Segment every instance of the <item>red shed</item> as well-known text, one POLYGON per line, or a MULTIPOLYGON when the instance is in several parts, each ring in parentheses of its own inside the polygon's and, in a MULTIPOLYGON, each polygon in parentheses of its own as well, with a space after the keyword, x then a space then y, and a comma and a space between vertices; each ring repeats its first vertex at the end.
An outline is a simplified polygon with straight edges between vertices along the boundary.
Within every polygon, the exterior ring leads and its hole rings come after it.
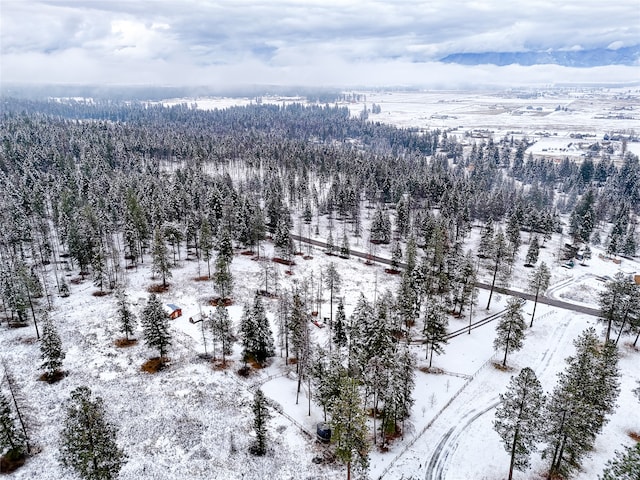
POLYGON ((172 320, 177 318, 181 316, 182 314, 182 309, 178 306, 174 304, 164 304, 164 309, 167 314, 172 320))

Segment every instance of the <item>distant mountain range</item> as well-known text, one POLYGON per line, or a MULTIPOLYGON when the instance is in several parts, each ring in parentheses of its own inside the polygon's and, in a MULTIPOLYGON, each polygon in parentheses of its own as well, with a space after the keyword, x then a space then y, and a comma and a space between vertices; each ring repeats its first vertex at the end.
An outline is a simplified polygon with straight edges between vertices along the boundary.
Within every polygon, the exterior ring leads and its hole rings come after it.
POLYGON ((439 60, 445 63, 455 63, 465 65, 491 64, 501 66, 516 64, 527 66, 543 64, 553 64, 565 66, 582 68, 611 65, 619 65, 640 66, 640 45, 616 49, 599 48, 575 51, 544 51, 510 52, 459 53, 451 54, 439 60))

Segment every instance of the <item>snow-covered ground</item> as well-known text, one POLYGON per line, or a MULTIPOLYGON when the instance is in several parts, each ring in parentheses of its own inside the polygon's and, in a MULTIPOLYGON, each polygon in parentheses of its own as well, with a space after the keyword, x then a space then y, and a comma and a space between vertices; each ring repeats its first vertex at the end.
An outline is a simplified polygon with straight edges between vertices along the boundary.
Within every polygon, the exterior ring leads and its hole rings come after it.
MULTIPOLYGON (((40 450, 14 478, 66 479, 58 467, 56 443, 65 400, 73 388, 85 384, 104 399, 111 418, 120 428, 119 440, 130 456, 121 474, 122 479, 155 478, 342 478, 344 471, 339 465, 316 465, 311 461, 325 449, 301 430, 314 434, 315 423, 322 419, 322 410, 312 402, 310 416, 306 388, 295 405, 296 378, 279 355, 268 367, 245 379, 235 373, 241 364, 239 346, 235 347, 228 370, 217 370, 198 356, 204 352, 201 324, 191 324, 188 318, 208 309, 207 301, 215 295, 211 282, 193 281, 207 269, 183 252, 170 280, 171 290, 161 295, 163 302, 179 304, 184 315, 171 323, 174 341, 170 351, 171 367, 153 376, 140 371, 141 364, 156 353, 141 342, 129 348, 116 348, 115 300, 113 296, 96 297, 90 279, 71 284, 70 298, 53 297, 53 316, 68 356, 63 364, 68 376, 53 386, 38 381, 39 351, 33 328, 0 329, 1 354, 22 384, 36 419, 34 442, 40 450), (266 395, 281 406, 284 414, 276 414, 270 425, 271 450, 265 458, 255 458, 246 452, 251 440, 251 387, 261 385, 266 395)), ((405 427, 405 436, 395 441, 385 454, 372 448, 370 478, 397 478, 502 479, 509 459, 491 425, 498 393, 504 391, 509 378, 525 365, 534 368, 547 392, 553 388, 556 373, 564 368, 564 358, 573 352, 572 340, 597 319, 539 304, 534 325, 528 333, 523 350, 509 357, 510 372, 497 371, 492 365, 495 322, 451 340, 444 355, 435 357, 433 365, 446 373, 426 374, 417 370, 414 409, 405 427)), ((398 277, 386 274, 382 265, 367 266, 355 257, 347 260, 325 255, 320 249, 311 249, 312 260, 297 257, 292 276, 284 274, 284 266, 237 253, 232 263, 237 303, 228 308, 237 326, 244 302, 251 300, 256 289, 264 288, 265 265, 277 272, 278 289, 290 288, 304 280, 318 282, 320 270, 333 261, 344 281, 339 295, 345 298, 347 315, 351 312, 361 291, 372 301, 374 295, 397 286, 398 277)), ((624 344, 621 348, 622 391, 617 411, 596 444, 596 449, 576 479, 594 479, 613 452, 631 441, 626 433, 640 429, 636 402, 630 392, 640 375, 637 365, 640 353, 624 344)), ((572 270, 563 269, 553 257, 562 238, 556 236, 540 254, 552 267, 557 288, 550 288, 550 296, 594 306, 602 284, 593 274, 613 276, 618 270, 640 270, 639 263, 623 259, 620 265, 598 258, 596 248, 589 266, 578 265, 572 270)), ((125 270, 128 294, 138 314, 148 298, 147 288, 158 279, 152 279, 148 259, 135 270, 125 270)), ((506 298, 495 294, 490 311, 486 311, 487 292, 481 291, 473 321, 503 309, 506 298)), ((514 289, 522 286, 529 270, 519 266, 515 272, 514 289)), ((531 473, 544 471, 544 464, 535 456, 532 470, 515 478, 530 478, 531 473)), ((276 300, 264 299, 270 318, 275 321, 276 300)), ((315 341, 325 342, 326 329, 312 327, 315 341)), ((468 324, 468 319, 450 319, 450 331, 468 324)), ((420 366, 426 366, 423 347, 414 347, 420 366)), ((328 316, 329 302, 325 292, 321 316, 328 316)), ((272 256, 272 245, 266 241, 262 254, 272 256)), ((78 280, 77 272, 66 272, 67 281, 78 280)), ((379 248, 378 255, 388 256, 387 248, 379 248)), ((276 289, 270 271, 269 290, 276 289)), ((527 303, 524 311, 530 314, 533 306, 527 303)), ((351 248, 365 251, 362 243, 351 248)), ((322 222, 320 241, 327 225, 322 222)), ((55 283, 51 275, 49 289, 55 283)))
MULTIPOLYGON (((466 135, 472 136, 469 140, 492 137, 498 139, 507 136, 517 138, 525 137, 535 143, 525 152, 558 160, 583 156, 594 142, 602 143, 606 134, 637 134, 640 130, 640 91, 619 88, 605 89, 567 89, 528 91, 515 90, 478 92, 450 91, 367 91, 359 92, 365 99, 359 102, 345 102, 339 105, 347 106, 354 116, 359 115, 366 107, 369 111, 369 119, 402 127, 427 130, 440 129, 458 137, 461 142, 466 135), (373 104, 380 106, 381 112, 377 114, 370 113, 373 104)), ((255 103, 255 99, 246 98, 208 97, 209 98, 178 99, 162 102, 169 105, 182 103, 195 104, 203 110, 255 103)), ((299 97, 264 96, 259 101, 275 104, 306 103, 299 97)), ((626 150, 640 155, 640 142, 628 142, 626 150)), ((611 142, 614 160, 622 154, 620 142, 611 142)))
MULTIPOLYGON (((171 323, 173 338, 170 367, 154 376, 140 371, 140 365, 157 353, 143 345, 141 330, 138 344, 127 348, 116 348, 115 296, 96 297, 90 278, 80 282, 77 271, 63 272, 72 290, 69 298, 52 297, 52 315, 67 353, 64 365, 67 376, 55 386, 38 381, 40 357, 33 326, 17 329, 0 328, 0 353, 26 393, 34 419, 33 442, 39 451, 11 478, 49 480, 73 477, 60 470, 57 459, 57 443, 67 397, 76 386, 87 385, 104 400, 110 417, 119 427, 119 441, 130 457, 121 474, 121 479, 344 479, 345 469, 338 464, 316 465, 312 460, 326 449, 303 432, 314 433, 315 423, 322 418, 322 410, 312 403, 310 416, 306 389, 295 404, 296 379, 280 355, 266 368, 245 379, 235 373, 241 365, 237 344, 227 370, 216 369, 198 356, 205 351, 200 324, 191 324, 188 318, 211 309, 207 303, 215 294, 211 282, 193 280, 206 272, 206 265, 185 254, 184 248, 162 302, 180 305, 184 315, 171 323), (246 451, 252 440, 251 389, 259 385, 284 413, 275 413, 270 425, 270 452, 264 457, 254 457, 246 451)), ((558 372, 564 369, 564 359, 573 353, 572 341, 589 325, 603 331, 592 317, 538 304, 534 326, 528 332, 523 350, 509 356, 510 371, 504 373, 492 367, 495 322, 451 340, 443 355, 434 357, 434 366, 444 371, 440 374, 416 373, 415 404, 403 435, 384 453, 372 448, 370 478, 502 479, 506 476, 509 459, 491 425, 498 394, 504 391, 511 375, 526 366, 533 367, 547 392, 552 390, 558 372)), ((367 105, 380 104, 383 112, 369 118, 405 126, 459 129, 459 134, 475 129, 494 129, 496 137, 512 130, 536 139, 536 132, 551 132, 551 137, 540 135, 538 147, 561 148, 572 131, 597 134, 619 129, 638 129, 638 120, 601 120, 598 115, 614 106, 579 92, 522 99, 495 94, 405 93, 367 93, 367 105), (569 111, 554 111, 558 104, 569 111)), ((284 266, 237 253, 232 264, 235 304, 228 308, 237 326, 244 303, 252 301, 254 292, 264 287, 266 269, 270 291, 292 288, 306 280, 317 285, 321 270, 333 261, 344 282, 338 296, 344 297, 347 315, 351 314, 361 291, 371 300, 387 289, 395 291, 400 277, 386 274, 382 265, 368 266, 354 256, 348 260, 327 256, 320 250, 303 248, 313 259, 296 258, 293 275, 286 275, 284 266)), ((640 378, 639 351, 629 347, 629 337, 623 337, 621 348, 622 390, 616 411, 598 439, 594 450, 575 479, 594 480, 614 451, 632 442, 627 432, 640 430, 639 404, 630 392, 640 378)), ((613 276, 617 271, 640 272, 640 262, 624 259, 618 264, 599 258, 596 247, 588 266, 576 265, 572 270, 562 268, 556 254, 566 238, 555 235, 539 255, 552 268, 552 285, 547 296, 573 303, 597 307, 597 294, 605 285, 596 277, 613 276)), ((158 280, 151 277, 149 256, 136 270, 125 270, 127 293, 139 314, 149 295, 147 288, 158 280)), ((473 321, 503 310, 507 297, 494 295, 490 311, 486 311, 487 292, 481 290, 473 321)), ((529 269, 522 267, 528 235, 523 233, 523 242, 511 283, 512 288, 523 291, 529 269)), ((238 103, 238 99, 196 99, 200 108, 220 108, 238 103)), ((546 467, 536 453, 531 470, 514 478, 536 478, 546 467)), ((264 300, 274 333, 277 300, 264 300)), ((351 237, 351 249, 367 252, 365 240, 351 237)), ((311 238, 327 240, 327 218, 320 218, 320 234, 311 238)), ((312 326, 314 341, 325 342, 326 330, 312 326)), ((450 318, 450 331, 469 324, 467 319, 450 318)), ((328 316, 329 296, 325 290, 320 317, 328 316)), ((420 366, 425 366, 423 346, 414 347, 420 366)), ((389 247, 378 246, 374 254, 390 258, 389 247)), ((339 243, 343 226, 336 221, 333 238, 339 243)), ((259 254, 268 258, 274 253, 267 241, 259 254)), ((54 271, 50 265, 48 290, 55 291, 54 271)), ((363 236, 367 238, 367 211, 363 211, 363 236)), ((355 115, 365 104, 349 104, 355 115)), ((528 302, 523 309, 530 315, 533 306, 528 302)), ((478 239, 478 227, 472 231, 473 242, 478 239)), ((624 104, 638 103, 638 96, 624 104)), ((631 151, 639 144, 628 143, 631 151)))

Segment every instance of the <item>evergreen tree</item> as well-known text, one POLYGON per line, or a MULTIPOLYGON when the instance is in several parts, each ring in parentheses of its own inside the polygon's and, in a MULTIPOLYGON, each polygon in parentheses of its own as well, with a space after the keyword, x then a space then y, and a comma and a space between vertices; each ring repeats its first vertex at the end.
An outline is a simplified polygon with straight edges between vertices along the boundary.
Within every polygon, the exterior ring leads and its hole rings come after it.
POLYGON ((509 217, 505 230, 505 233, 510 245, 510 251, 509 253, 511 258, 515 258, 516 255, 521 243, 520 228, 520 221, 519 216, 516 209, 514 210, 509 217))
POLYGON ((367 440, 368 432, 365 415, 356 380, 344 375, 340 378, 339 389, 339 394, 332 403, 331 407, 332 417, 330 423, 332 433, 331 440, 335 447, 336 458, 347 465, 347 480, 351 480, 351 470, 354 463, 363 472, 367 470, 369 463, 368 455, 369 447, 367 440))
POLYGON ((539 242, 537 234, 533 238, 529 246, 525 260, 525 266, 533 266, 537 262, 539 254, 539 242))
POLYGON ((334 295, 339 292, 342 280, 333 262, 330 262, 326 269, 324 276, 325 287, 329 289, 330 293, 330 309, 329 326, 330 336, 333 332, 333 303, 334 295))
POLYGON ((405 251, 405 265, 406 263, 405 271, 409 273, 409 274, 413 271, 416 266, 417 258, 417 249, 415 237, 412 234, 407 241, 407 245, 405 251))
POLYGON ((123 450, 116 444, 117 428, 107 420, 103 400, 99 397, 91 399, 91 391, 88 387, 82 386, 72 391, 68 402, 66 415, 60 441, 60 463, 65 467, 72 470, 84 480, 113 480, 117 478, 122 467, 128 458, 123 450))
POLYGON ((374 309, 364 296, 365 295, 361 293, 355 308, 350 319, 348 343, 348 369, 351 375, 358 367, 359 363, 358 359, 362 357, 361 353, 366 338, 371 331, 370 324, 374 316, 374 309))
POLYGON ((137 233, 134 225, 129 215, 127 214, 124 221, 124 233, 123 231, 124 241, 125 245, 128 252, 126 259, 130 259, 132 266, 137 264, 138 256, 141 256, 141 252, 139 250, 139 242, 137 237, 137 233))
POLYGON ((408 200, 403 195, 400 199, 396 205, 396 229, 400 235, 403 239, 408 234, 410 222, 410 205, 408 200))
POLYGON ((447 277, 446 266, 447 253, 453 253, 454 255, 459 252, 450 252, 449 250, 450 246, 448 242, 447 226, 444 219, 439 219, 435 226, 433 234, 429 243, 427 246, 427 250, 431 252, 431 263, 432 271, 436 278, 440 277, 441 281, 438 289, 440 292, 445 291, 448 286, 446 283, 448 279, 447 277))
POLYGON ((290 223, 289 214, 287 213, 281 216, 277 226, 274 238, 274 246, 280 257, 286 259, 290 259, 292 252, 292 241, 290 233, 291 224, 290 223))
POLYGON ((255 455, 261 456, 265 454, 267 450, 267 439, 268 435, 267 426, 268 422, 271 417, 268 407, 268 402, 261 389, 257 389, 255 392, 252 407, 254 416, 253 425, 254 431, 256 436, 256 440, 250 451, 255 455))
POLYGON ((226 299, 231 295, 233 287, 233 277, 230 270, 230 262, 228 261, 226 256, 218 254, 214 266, 213 282, 219 295, 219 299, 224 301, 226 299))
POLYGON ((161 303, 156 294, 151 294, 145 307, 142 312, 141 322, 145 339, 145 343, 148 347, 158 349, 161 361, 165 356, 167 349, 171 344, 171 335, 169 329, 169 321, 161 303))
POLYGON ((302 218, 306 224, 310 224, 312 220, 312 211, 309 203, 305 201, 302 218))
POLYGON ((269 323, 260 295, 255 294, 253 306, 245 306, 244 312, 241 321, 241 331, 243 350, 243 356, 246 362, 249 358, 253 358, 257 363, 262 364, 269 358, 275 356, 275 347, 272 334, 269 323))
POLYGON ((543 452, 543 458, 551 458, 548 478, 557 475, 567 476, 579 467, 581 459, 592 449, 596 436, 602 429, 607 420, 607 416, 613 411, 619 390, 617 366, 617 354, 613 345, 605 345, 602 353, 594 328, 588 328, 574 342, 576 349, 575 356, 567 358, 567 369, 560 373, 558 383, 547 403, 544 416, 545 420, 544 439, 546 446, 543 452))
POLYGON ((392 253, 391 260, 391 268, 395 270, 397 270, 401 261, 402 261, 402 250, 399 241, 395 241, 392 250, 391 255, 392 253))
POLYGON ((620 307, 622 304, 621 298, 624 296, 627 289, 627 282, 622 273, 618 272, 612 281, 607 282, 604 291, 600 292, 599 297, 599 302, 601 313, 601 319, 607 323, 606 339, 609 340, 613 324, 620 320, 620 307))
POLYGON ((50 381, 55 379, 59 374, 65 357, 65 353, 62 348, 62 343, 56 328, 50 318, 46 315, 43 325, 43 331, 40 345, 41 357, 43 361, 41 367, 44 371, 44 378, 50 381))
POLYGON ((400 389, 394 389, 396 404, 396 414, 403 419, 409 417, 413 405, 415 401, 411 395, 415 386, 415 380, 416 358, 406 343, 399 346, 396 353, 398 361, 395 363, 395 367, 392 373, 392 383, 399 385, 400 389))
POLYGON ((13 267, 13 269, 7 269, 2 285, 3 295, 12 310, 12 317, 14 312, 17 314, 19 323, 27 323, 27 305, 29 306, 34 324, 37 339, 41 339, 36 314, 36 303, 35 299, 41 289, 38 285, 40 282, 34 282, 33 276, 30 270, 22 260, 18 260, 13 267))
POLYGON ((221 226, 218 233, 217 246, 218 254, 218 258, 223 260, 225 264, 230 265, 233 259, 233 249, 231 235, 229 229, 221 226))
POLYGON ((107 278, 107 272, 106 267, 104 248, 100 245, 94 250, 91 260, 91 264, 93 271, 94 286, 98 287, 102 293, 104 285, 107 278))
POLYGON ((391 226, 388 214, 385 215, 379 207, 375 212, 371 223, 370 232, 370 238, 373 243, 389 243, 391 238, 391 226))
POLYGON ((2 359, 1 363, 4 371, 4 381, 6 385, 8 393, 8 399, 13 408, 12 410, 15 414, 15 418, 20 431, 20 437, 24 439, 24 445, 27 454, 31 453, 30 436, 31 427, 34 423, 28 413, 27 400, 23 393, 14 376, 2 359))
POLYGON ((500 394, 500 402, 495 415, 494 428, 503 440, 505 449, 511 455, 508 480, 512 479, 514 469, 524 472, 529 466, 529 456, 535 451, 542 424, 541 412, 544 402, 544 397, 542 387, 535 374, 530 368, 525 367, 517 377, 511 377, 511 381, 505 394, 500 394))
POLYGON ((594 191, 590 189, 587 191, 576 205, 570 217, 570 234, 574 239, 575 242, 588 242, 594 227, 595 219, 594 205, 596 200, 594 191))
POLYGON ((130 310, 124 289, 120 284, 116 289, 117 307, 118 307, 117 316, 120 326, 120 332, 124 334, 127 342, 132 334, 133 335, 136 324, 136 318, 134 313, 130 310))
POLYGON ((492 275, 492 281, 487 305, 486 309, 489 310, 492 296, 497 280, 501 280, 501 283, 506 283, 510 275, 510 270, 508 267, 509 258, 507 245, 503 234, 501 230, 499 230, 494 237, 494 242, 491 247, 486 267, 492 275))
POLYGON ((365 392, 365 403, 371 396, 373 401, 372 405, 374 432, 376 429, 376 423, 380 402, 383 401, 389 388, 390 375, 395 361, 395 345, 391 325, 389 304, 392 297, 388 292, 378 299, 373 317, 370 324, 370 334, 362 338, 356 347, 359 373, 365 392))
POLYGON ((593 381, 595 382, 594 393, 590 399, 596 411, 595 418, 598 425, 605 425, 607 421, 605 416, 614 411, 616 404, 616 400, 620 394, 620 370, 618 366, 619 355, 615 343, 605 340, 604 345, 601 345, 596 360, 596 369, 593 373, 593 381))
POLYGON ((608 461, 603 472, 602 476, 599 476, 599 480, 640 480, 640 443, 637 442, 633 445, 625 447, 625 451, 616 451, 614 459, 608 461))
POLYGON ((296 364, 297 368, 303 356, 303 351, 309 346, 306 345, 308 338, 305 331, 308 325, 308 321, 302 300, 298 293, 294 293, 292 298, 289 319, 287 323, 289 330, 289 336, 293 350, 293 354, 298 361, 296 364))
POLYGON ((346 231, 346 230, 343 231, 343 235, 342 242, 340 248, 340 256, 343 258, 347 258, 347 260, 350 256, 350 249, 348 237, 346 231))
POLYGON ((464 310, 467 305, 474 305, 477 301, 478 292, 475 286, 477 275, 471 251, 468 251, 467 254, 456 263, 451 283, 451 292, 454 315, 457 304, 459 307, 458 316, 462 316, 464 310))
POLYGON ((143 258, 143 244, 150 237, 149 227, 146 216, 135 192, 131 189, 127 190, 126 203, 126 213, 127 223, 130 227, 131 232, 130 237, 131 242, 137 242, 137 248, 134 249, 132 244, 129 252, 132 255, 139 254, 142 262, 143 258))
POLYGON ((607 421, 606 416, 613 412, 620 392, 620 373, 618 365, 619 355, 616 345, 610 341, 606 341, 597 352, 596 363, 596 369, 592 374, 592 380, 594 384, 593 393, 589 399, 593 407, 594 413, 593 412, 594 424, 603 427, 607 421))
POLYGON ((352 210, 353 226, 353 233, 356 238, 360 238, 362 234, 362 229, 361 216, 360 211, 359 204, 355 204, 352 210))
POLYGON ((383 243, 388 244, 391 240, 391 221, 388 213, 386 213, 382 218, 382 232, 381 230, 383 243))
POLYGON ((502 365, 506 366, 507 356, 509 352, 517 351, 522 348, 526 325, 521 311, 522 305, 520 299, 514 298, 510 298, 507 304, 507 311, 499 320, 496 330, 497 335, 494 341, 494 349, 504 348, 504 357, 502 365))
POLYGON ((535 295, 534 304, 531 320, 529 327, 532 327, 534 319, 539 296, 545 292, 549 286, 551 275, 549 270, 545 262, 542 262, 537 269, 534 270, 529 276, 527 288, 529 292, 535 295))
POLYGON ((211 278, 210 263, 212 258, 213 240, 213 236, 209 222, 205 219, 201 222, 200 235, 200 251, 203 257, 207 263, 208 273, 208 278, 211 278))
POLYGON ((633 226, 630 226, 626 234, 622 240, 621 245, 621 250, 622 254, 628 256, 632 257, 636 255, 637 247, 637 243, 636 238, 634 233, 635 229, 633 226))
POLYGON ((248 304, 244 304, 243 311, 240 321, 240 334, 241 344, 243 348, 243 359, 246 363, 250 359, 253 350, 254 340, 256 333, 256 326, 251 306, 248 304))
POLYGON ((6 451, 5 455, 8 460, 16 460, 22 457, 26 451, 27 442, 23 432, 19 427, 17 419, 6 396, 0 392, 0 452, 6 451))
POLYGON ((163 287, 166 287, 166 279, 171 277, 170 265, 168 255, 168 250, 166 246, 164 237, 160 229, 156 227, 154 234, 153 245, 152 250, 153 274, 160 274, 162 278, 162 282, 163 287))
POLYGON ((335 248, 332 232, 333 231, 329 230, 326 243, 326 253, 330 255, 333 255, 335 248))
POLYGON ((440 354, 444 352, 443 345, 447 344, 447 328, 448 322, 445 309, 442 303, 433 298, 428 301, 425 312, 423 333, 427 347, 426 356, 429 360, 429 368, 432 365, 433 353, 440 354))
POLYGON ((289 337, 290 331, 289 326, 291 302, 289 292, 285 290, 278 300, 277 315, 277 323, 278 329, 277 333, 278 345, 280 349, 280 355, 282 358, 283 348, 285 355, 285 362, 288 363, 289 353, 289 337))
POLYGON ((635 283, 629 279, 621 307, 622 318, 620 322, 616 322, 616 326, 618 329, 618 334, 614 343, 617 345, 623 333, 636 331, 640 325, 640 285, 635 283))
POLYGON ((337 348, 341 348, 347 346, 347 324, 346 315, 345 315, 343 298, 340 298, 339 303, 337 308, 336 319, 334 324, 333 335, 333 341, 337 348))
POLYGON ((480 241, 477 253, 478 257, 482 259, 489 257, 491 253, 493 247, 494 233, 494 229, 493 220, 490 216, 481 232, 480 241))
POLYGON ((81 271, 81 276, 85 275, 87 266, 89 265, 94 254, 95 241, 94 230, 91 225, 95 219, 95 215, 89 206, 86 207, 72 217, 69 227, 68 238, 68 247, 71 257, 77 260, 81 271))
POLYGON ((315 400, 323 407, 324 418, 325 422, 327 418, 327 413, 331 413, 330 409, 340 392, 339 387, 341 378, 347 375, 346 370, 342 364, 342 360, 340 352, 335 352, 329 355, 321 347, 313 348, 312 355, 313 357, 310 368, 310 373, 314 387, 313 394, 315 400))
POLYGON ((379 298, 368 320, 368 324, 364 335, 359 335, 354 344, 359 371, 362 372, 372 360, 373 358, 378 357, 385 360, 391 358, 393 350, 393 344, 394 340, 391 328, 391 323, 389 317, 389 301, 390 295, 384 295, 379 298))
POLYGON ((250 216, 249 235, 250 233, 249 244, 252 248, 256 246, 259 253, 259 242, 265 238, 266 227, 265 225, 263 212, 255 202, 251 202, 250 205, 251 212, 250 216))
POLYGON ((613 225, 607 239, 607 255, 615 255, 623 250, 629 218, 629 208, 627 204, 623 203, 614 214, 614 218, 612 220, 613 225))
POLYGON ((582 262, 581 263, 582 265, 586 265, 586 262, 592 258, 592 253, 591 249, 588 244, 586 244, 584 249, 582 262))
POLYGON ((599 293, 600 319, 606 323, 607 327, 605 339, 610 340, 612 328, 617 327, 621 334, 628 322, 633 323, 640 310, 640 287, 629 280, 625 276, 622 272, 618 272, 611 281, 607 282, 605 290, 599 293))
POLYGON ((69 296, 70 294, 70 290, 68 284, 63 280, 61 281, 59 292, 61 297, 65 298, 69 296))
POLYGON ((402 279, 398 288, 396 307, 397 313, 405 328, 405 335, 409 337, 411 327, 419 315, 420 305, 420 280, 418 280, 418 268, 411 271, 405 270, 402 274, 402 279))
POLYGON ((223 365, 226 365, 226 357, 232 353, 232 347, 234 338, 233 335, 232 323, 227 309, 221 301, 219 301, 212 316, 211 328, 214 342, 219 342, 221 347, 223 365))
POLYGON ((170 224, 165 225, 162 232, 164 238, 169 241, 172 247, 173 257, 173 263, 175 267, 177 265, 176 260, 176 248, 177 246, 178 260, 180 256, 180 242, 184 239, 184 235, 180 230, 179 226, 173 223, 168 223, 170 224))
POLYGON ((620 235, 614 230, 612 230, 607 239, 606 248, 606 252, 608 256, 616 256, 621 249, 622 245, 622 239, 620 235))
POLYGON ((384 407, 382 415, 381 435, 385 441, 387 434, 398 434, 398 423, 403 422, 410 414, 414 401, 412 394, 415 384, 415 378, 416 360, 414 355, 410 350, 408 345, 403 342, 396 350, 394 360, 391 362, 388 377, 387 387, 383 397, 384 407))

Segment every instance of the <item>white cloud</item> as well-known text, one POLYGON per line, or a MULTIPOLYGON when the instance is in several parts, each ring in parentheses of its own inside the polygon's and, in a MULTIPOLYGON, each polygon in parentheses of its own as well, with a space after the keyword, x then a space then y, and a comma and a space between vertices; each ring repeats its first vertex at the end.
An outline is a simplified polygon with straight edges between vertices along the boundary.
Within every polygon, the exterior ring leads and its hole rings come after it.
MULTIPOLYGON (((614 49, 639 43, 640 33, 636 0, 619 0, 612 5, 589 0, 509 2, 497 1, 398 0, 391 2, 380 0, 235 0, 199 1, 150 0, 97 2, 86 0, 3 1, 0 28, 2 82, 6 82, 129 83, 192 84, 231 83, 380 84, 417 84, 454 81, 457 74, 469 78, 469 71, 452 65, 439 65, 433 61, 448 54, 461 52, 586 49, 598 47, 614 49)), ((523 79, 553 83, 553 76, 580 78, 585 71, 544 67, 540 69, 505 68, 498 70, 487 67, 474 72, 483 83, 523 75, 523 79)), ((626 69, 609 68, 594 74, 599 78, 609 73, 610 81, 622 81, 630 76, 626 69)))

